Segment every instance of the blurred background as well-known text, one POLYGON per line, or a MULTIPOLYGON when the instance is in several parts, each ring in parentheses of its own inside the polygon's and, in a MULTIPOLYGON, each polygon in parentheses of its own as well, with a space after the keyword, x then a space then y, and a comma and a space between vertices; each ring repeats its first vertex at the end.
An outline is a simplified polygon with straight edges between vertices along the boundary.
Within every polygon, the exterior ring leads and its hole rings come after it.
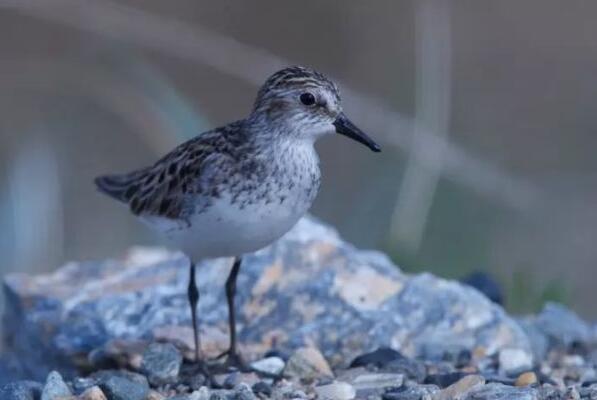
POLYGON ((378 156, 350 141, 331 136, 317 144, 324 173, 322 189, 312 212, 337 227, 343 236, 360 247, 384 250, 407 272, 430 271, 447 278, 461 278, 474 270, 492 273, 505 290, 508 310, 519 313, 536 310, 547 299, 565 302, 587 317, 597 317, 595 306, 597 203, 597 2, 536 0, 531 1, 421 0, 287 2, 120 0, 0 0, 0 275, 15 272, 39 273, 53 270, 68 261, 115 257, 131 245, 159 243, 156 238, 122 208, 96 192, 91 179, 100 173, 125 171, 148 164, 183 140, 248 114, 258 87, 273 71, 290 64, 304 64, 318 69, 339 82, 348 116, 380 142, 384 151, 378 156))

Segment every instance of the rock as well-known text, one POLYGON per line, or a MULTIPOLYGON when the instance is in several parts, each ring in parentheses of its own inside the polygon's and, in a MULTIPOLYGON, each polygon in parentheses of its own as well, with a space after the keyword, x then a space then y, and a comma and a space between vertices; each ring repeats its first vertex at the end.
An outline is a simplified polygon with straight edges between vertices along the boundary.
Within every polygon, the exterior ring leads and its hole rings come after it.
POLYGON ((257 395, 261 394, 269 398, 272 394, 272 389, 271 385, 266 382, 262 381, 258 381, 260 382, 255 383, 252 387, 253 392, 257 395))
POLYGON ((321 353, 317 349, 310 347, 305 347, 297 350, 292 354, 285 367, 283 373, 286 376, 303 380, 314 380, 322 377, 333 378, 333 373, 329 365, 321 353))
POLYGON ((477 271, 471 273, 461 280, 461 282, 470 286, 476 289, 485 295, 488 299, 497 304, 502 305, 504 304, 504 300, 503 291, 500 285, 496 282, 494 278, 487 273, 482 271, 477 271))
POLYGON ((106 397, 102 391, 98 386, 92 386, 83 392, 79 397, 80 400, 107 400, 106 397))
POLYGON ((366 390, 373 390, 389 388, 397 388, 402 386, 404 379, 403 375, 390 373, 366 373, 356 377, 351 383, 355 389, 359 391, 366 390))
POLYGON ((274 356, 272 357, 268 357, 251 363, 251 367, 260 372, 263 372, 267 374, 274 375, 279 375, 285 367, 285 363, 283 359, 278 357, 274 356))
POLYGON ((524 370, 532 369, 533 360, 531 354, 527 352, 523 351, 519 349, 502 349, 499 353, 499 367, 501 371, 507 375, 512 374, 519 373, 524 370))
POLYGON ((101 371, 92 375, 93 378, 97 380, 98 385, 104 393, 108 400, 144 400, 149 392, 149 385, 146 378, 144 376, 130 372, 122 371, 101 371))
POLYGON ((382 400, 422 400, 420 399, 430 400, 439 390, 438 386, 432 385, 420 385, 410 386, 404 385, 404 386, 390 390, 386 391, 382 396, 382 400))
POLYGON ((519 388, 496 383, 491 383, 472 391, 466 396, 465 400, 539 400, 538 393, 536 389, 529 387, 523 388, 519 388))
POLYGON ((56 371, 52 371, 48 376, 41 395, 41 400, 58 400, 72 395, 71 391, 64 381, 61 375, 56 371))
POLYGON ((441 388, 445 388, 457 382, 470 374, 465 372, 458 371, 454 372, 438 374, 431 374, 426 377, 424 381, 425 384, 432 384, 437 386, 441 388))
POLYGON ((515 382, 515 386, 521 387, 536 384, 538 381, 536 374, 533 372, 525 372, 518 376, 518 377, 515 382))
POLYGON ((381 347, 374 351, 360 355, 353 360, 350 365, 350 368, 356 368, 356 367, 372 365, 381 368, 385 367, 389 363, 396 360, 400 359, 405 357, 401 353, 391 348, 387 347, 381 347))
POLYGON ((141 366, 141 370, 147 377, 151 385, 158 386, 167 383, 175 382, 178 376, 182 362, 182 356, 176 347, 169 343, 153 343, 144 351, 141 366))
MULTIPOLYGON (((460 283, 441 279, 429 274, 405 275, 382 253, 370 251, 360 251, 342 241, 333 229, 307 217, 274 245, 245 258, 238 280, 237 298, 239 338, 243 355, 250 360, 273 348, 288 353, 305 346, 316 346, 333 366, 345 365, 359 354, 380 347, 394 347, 410 358, 423 357, 433 348, 433 355, 445 349, 471 349, 482 346, 491 355, 504 348, 517 348, 530 354, 530 346, 524 332, 503 310, 474 289, 460 283)), ((186 297, 189 261, 181 254, 158 249, 135 248, 121 259, 98 262, 71 263, 48 275, 31 276, 16 274, 7 276, 4 283, 6 301, 4 325, 20 335, 7 335, 7 346, 18 354, 31 376, 42 380, 51 369, 59 369, 67 379, 74 376, 79 367, 85 368, 83 356, 113 340, 134 341, 170 337, 190 352, 192 348, 192 332, 186 297)), ((226 258, 202 263, 198 269, 201 295, 198 313, 201 317, 203 350, 211 357, 225 350, 228 344, 227 313, 223 287, 231 261, 226 258)))
POLYGON ((348 383, 342 382, 333 382, 333 383, 325 385, 315 387, 315 391, 319 398, 323 399, 336 400, 349 400, 354 399, 356 395, 356 391, 354 387, 348 383))
POLYGON ((433 400, 457 400, 464 399, 468 393, 476 389, 481 387, 485 384, 485 380, 483 376, 477 375, 468 375, 444 389, 434 394, 433 400))
POLYGON ((5 400, 36 400, 41 397, 41 393, 43 389, 43 385, 37 382, 24 380, 26 381, 19 381, 8 383, 0 388, 0 399, 5 400))
POLYGON ((536 317, 535 322, 539 330, 545 333, 552 342, 552 344, 569 347, 576 343, 586 343, 590 341, 592 337, 592 328, 576 314, 561 304, 553 303, 547 303, 544 307, 540 314, 536 317))

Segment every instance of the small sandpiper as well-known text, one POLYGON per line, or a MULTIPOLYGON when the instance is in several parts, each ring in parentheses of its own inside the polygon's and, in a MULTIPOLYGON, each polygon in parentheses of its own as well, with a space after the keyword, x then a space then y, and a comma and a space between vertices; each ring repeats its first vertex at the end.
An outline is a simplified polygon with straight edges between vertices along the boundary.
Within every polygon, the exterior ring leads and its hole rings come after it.
POLYGON ((236 282, 243 256, 269 245, 291 229, 312 205, 320 184, 320 170, 314 143, 321 136, 334 132, 347 136, 379 153, 380 147, 343 114, 338 87, 322 74, 307 67, 292 66, 281 70, 269 77, 259 91, 251 114, 246 118, 201 134, 177 147, 151 166, 128 173, 97 177, 95 182, 99 190, 130 207, 131 212, 168 239, 191 259, 188 292, 194 335, 196 360, 200 361, 200 347, 196 311, 199 293, 195 280, 195 265, 201 259, 233 256, 234 261, 225 285, 229 315, 230 343, 226 356, 228 365, 241 366, 242 362, 237 350, 234 301, 236 282))

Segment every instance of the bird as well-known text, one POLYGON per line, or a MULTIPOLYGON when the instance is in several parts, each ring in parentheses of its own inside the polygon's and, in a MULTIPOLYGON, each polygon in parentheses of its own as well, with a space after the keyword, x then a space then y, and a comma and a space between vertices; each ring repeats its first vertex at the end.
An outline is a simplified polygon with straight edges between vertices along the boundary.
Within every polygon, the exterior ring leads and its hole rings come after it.
POLYGON ((234 259, 225 286, 228 311, 229 349, 221 355, 229 365, 241 366, 243 361, 238 351, 234 300, 236 291, 236 282, 244 257, 273 243, 293 227, 312 205, 320 185, 319 159, 314 146, 315 140, 332 133, 343 135, 364 145, 376 153, 382 150, 377 143, 348 119, 343 110, 338 86, 324 75, 309 67, 289 66, 276 72, 268 78, 259 90, 251 112, 247 117, 203 133, 179 145, 152 165, 127 173, 103 175, 94 179, 99 191, 126 205, 135 216, 188 257, 190 266, 187 295, 191 313, 196 361, 201 360, 197 312, 200 294, 196 284, 196 264, 205 259, 228 257, 234 259))

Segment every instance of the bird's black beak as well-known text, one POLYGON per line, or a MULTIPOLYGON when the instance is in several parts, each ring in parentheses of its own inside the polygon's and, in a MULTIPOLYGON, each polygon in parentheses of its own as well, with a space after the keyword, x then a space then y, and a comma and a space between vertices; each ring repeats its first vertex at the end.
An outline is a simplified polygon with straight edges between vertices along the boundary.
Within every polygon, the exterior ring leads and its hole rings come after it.
POLYGON ((362 131, 349 120, 344 114, 345 113, 340 113, 336 119, 333 124, 335 127, 337 133, 341 134, 361 143, 368 147, 375 152, 380 152, 381 150, 380 146, 373 141, 369 136, 362 131))

